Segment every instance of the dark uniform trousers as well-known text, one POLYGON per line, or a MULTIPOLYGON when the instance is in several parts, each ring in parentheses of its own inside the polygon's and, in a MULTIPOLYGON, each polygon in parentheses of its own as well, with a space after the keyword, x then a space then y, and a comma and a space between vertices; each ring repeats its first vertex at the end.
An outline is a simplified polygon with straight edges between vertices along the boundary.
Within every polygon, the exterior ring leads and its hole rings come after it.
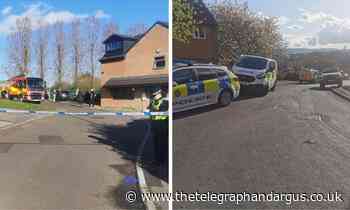
MULTIPOLYGON (((164 164, 168 163, 168 141, 169 143, 168 136, 169 138, 168 131, 168 117, 166 116, 152 116, 151 118, 151 122, 152 132, 154 136, 154 149, 156 161, 160 163, 164 164)), ((161 106, 163 102, 163 100, 158 100, 160 101, 153 101, 151 104, 151 110, 152 112, 156 112, 163 111, 161 106)))

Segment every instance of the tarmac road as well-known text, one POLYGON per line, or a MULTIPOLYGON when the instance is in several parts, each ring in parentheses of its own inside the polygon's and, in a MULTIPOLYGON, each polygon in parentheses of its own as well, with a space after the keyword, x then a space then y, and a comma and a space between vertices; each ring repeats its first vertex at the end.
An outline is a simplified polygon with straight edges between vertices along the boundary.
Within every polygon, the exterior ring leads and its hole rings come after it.
POLYGON ((237 208, 254 209, 258 208, 277 209, 291 208, 296 209, 350 209, 350 103, 340 98, 327 90, 319 90, 318 85, 301 85, 291 82, 280 82, 275 91, 264 97, 251 97, 246 96, 224 108, 204 108, 176 115, 174 123, 174 176, 173 181, 174 191, 195 192, 263 192, 268 193, 272 191, 277 192, 298 193, 296 192, 317 193, 337 192, 342 193, 343 202, 296 202, 289 205, 284 202, 248 202, 237 204, 229 202, 219 205, 214 202, 180 202, 174 203, 174 209, 200 209, 237 208))
MULTIPOLYGON (((85 209, 89 210, 108 209, 144 209, 145 207, 140 200, 132 204, 125 201, 125 193, 131 190, 139 192, 136 176, 135 162, 139 147, 146 133, 146 122, 142 119, 100 116, 78 117, 50 116, 23 124, 19 126, 0 130, 0 164, 1 168, 0 179, 0 210, 25 209, 37 210, 42 209, 85 209)), ((0 113, 0 119, 16 124, 22 117, 9 114, 0 113)), ((83 109, 73 108, 67 108, 66 111, 84 111, 83 109)))

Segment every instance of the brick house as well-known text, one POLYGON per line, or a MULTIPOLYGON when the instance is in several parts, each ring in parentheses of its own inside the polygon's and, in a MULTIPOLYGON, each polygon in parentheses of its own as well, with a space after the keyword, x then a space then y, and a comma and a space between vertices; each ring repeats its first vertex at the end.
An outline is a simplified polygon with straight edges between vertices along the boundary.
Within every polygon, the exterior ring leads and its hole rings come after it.
POLYGON ((101 107, 111 107, 121 109, 130 108, 139 111, 145 110, 149 104, 150 96, 155 89, 160 87, 164 89, 168 89, 168 24, 163 22, 157 22, 145 33, 134 37, 117 34, 113 34, 104 41, 105 49, 105 55, 100 59, 101 65, 101 107))
POLYGON ((174 58, 177 59, 193 60, 194 61, 206 63, 216 63, 218 59, 217 54, 217 37, 218 25, 214 17, 202 0, 188 0, 188 2, 192 8, 194 12, 194 18, 196 25, 196 29, 193 33, 192 39, 188 43, 184 43, 177 40, 173 40, 173 48, 174 58))

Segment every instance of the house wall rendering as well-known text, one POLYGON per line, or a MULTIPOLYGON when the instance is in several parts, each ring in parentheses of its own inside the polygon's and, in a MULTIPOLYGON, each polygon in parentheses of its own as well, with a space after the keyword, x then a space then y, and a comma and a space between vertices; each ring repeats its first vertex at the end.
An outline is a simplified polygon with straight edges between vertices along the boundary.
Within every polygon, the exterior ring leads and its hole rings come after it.
POLYGON ((168 55, 169 46, 168 45, 168 28, 161 24, 155 24, 141 39, 137 41, 135 45, 127 52, 124 58, 122 58, 107 62, 102 62, 101 79, 102 92, 101 105, 104 107, 112 107, 121 109, 130 108, 137 110, 145 110, 149 103, 149 94, 144 88, 150 88, 155 85, 143 85, 141 84, 124 87, 107 87, 106 84, 111 78, 127 78, 125 79, 141 76, 161 76, 168 75, 169 60, 168 55), (124 97, 119 98, 113 97, 114 91, 126 90, 130 91, 130 88, 133 93, 132 97, 124 97), (165 57, 165 65, 161 68, 155 68, 155 57, 165 57))
POLYGON ((196 26, 201 28, 206 37, 198 39, 192 38, 189 43, 185 43, 180 41, 174 40, 173 45, 174 57, 178 59, 184 59, 193 60, 198 62, 209 63, 217 63, 217 30, 215 26, 211 25, 202 25, 200 26, 196 26))

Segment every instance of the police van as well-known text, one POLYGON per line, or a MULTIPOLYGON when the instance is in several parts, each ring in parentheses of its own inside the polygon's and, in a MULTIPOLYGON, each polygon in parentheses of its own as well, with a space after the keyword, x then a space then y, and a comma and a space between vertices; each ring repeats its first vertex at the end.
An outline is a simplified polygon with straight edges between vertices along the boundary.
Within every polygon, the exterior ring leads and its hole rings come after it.
POLYGON ((192 109, 213 104, 218 104, 224 106, 226 106, 230 104, 232 100, 236 99, 239 95, 240 89, 240 84, 237 76, 233 73, 229 71, 226 67, 209 64, 190 64, 186 65, 181 65, 173 68, 173 113, 192 109))
POLYGON ((264 57, 259 56, 247 55, 241 55, 238 64, 233 65, 232 70, 238 77, 242 87, 253 87, 256 92, 260 95, 266 95, 270 90, 272 91, 275 89, 277 82, 278 65, 276 61, 272 59, 264 57))

